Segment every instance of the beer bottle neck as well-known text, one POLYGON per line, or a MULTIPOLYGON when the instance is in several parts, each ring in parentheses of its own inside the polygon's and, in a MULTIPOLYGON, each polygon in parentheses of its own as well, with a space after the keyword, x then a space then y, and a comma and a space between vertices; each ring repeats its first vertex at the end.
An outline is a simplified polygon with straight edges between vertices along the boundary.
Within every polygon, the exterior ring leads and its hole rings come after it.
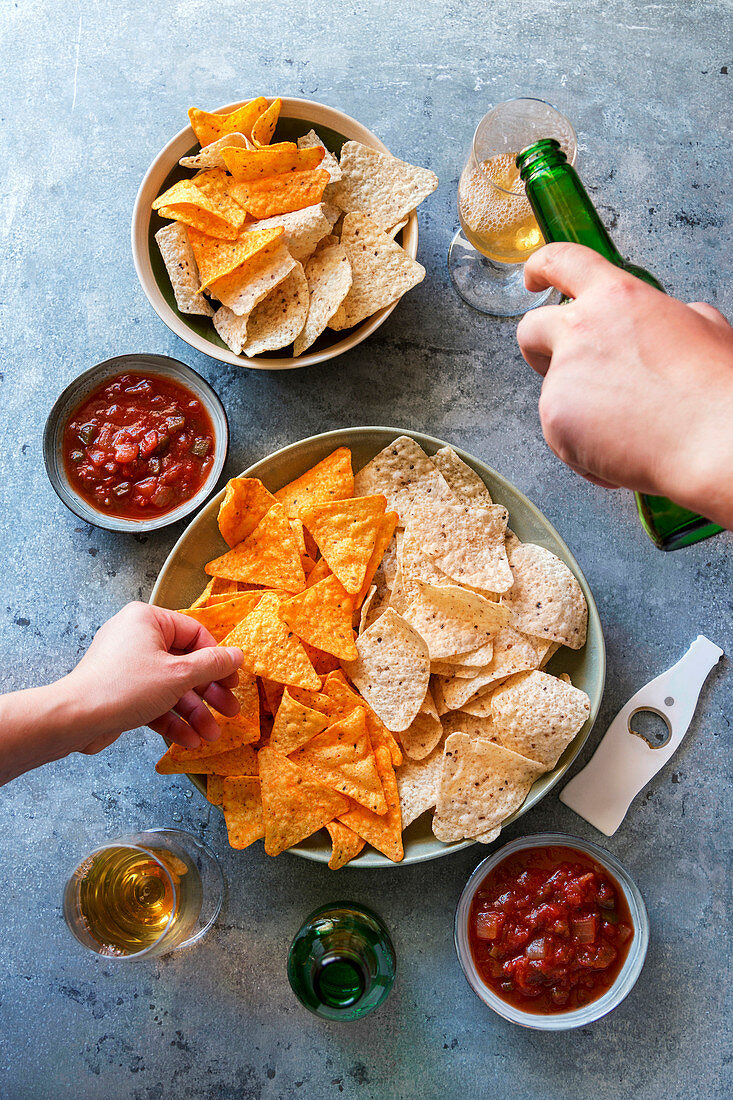
POLYGON ((573 167, 567 161, 564 153, 555 139, 543 139, 532 144, 519 154, 516 163, 525 186, 527 197, 546 242, 568 241, 585 245, 602 255, 613 264, 623 267, 624 261, 600 219, 591 200, 573 167))

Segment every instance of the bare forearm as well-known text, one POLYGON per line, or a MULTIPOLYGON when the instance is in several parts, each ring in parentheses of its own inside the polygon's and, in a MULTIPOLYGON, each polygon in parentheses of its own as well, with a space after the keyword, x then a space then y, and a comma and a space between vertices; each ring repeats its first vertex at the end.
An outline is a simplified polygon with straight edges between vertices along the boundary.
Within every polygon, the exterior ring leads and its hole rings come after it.
POLYGON ((75 750, 89 731, 93 718, 78 700, 68 681, 66 677, 56 683, 0 696, 0 786, 27 771, 46 763, 64 757, 75 750))

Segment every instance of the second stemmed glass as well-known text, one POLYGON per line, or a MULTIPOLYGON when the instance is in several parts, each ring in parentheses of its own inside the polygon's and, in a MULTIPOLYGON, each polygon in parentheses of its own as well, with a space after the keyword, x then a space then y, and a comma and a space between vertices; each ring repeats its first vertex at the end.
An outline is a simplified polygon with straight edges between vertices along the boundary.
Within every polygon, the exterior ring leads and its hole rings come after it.
POLYGON ((451 244, 447 263, 454 286, 463 299, 480 312, 496 316, 518 316, 547 300, 552 289, 536 294, 525 290, 523 275, 524 262, 544 241, 528 201, 515 164, 516 155, 528 145, 541 138, 554 137, 559 141, 570 163, 574 165, 577 155, 577 137, 570 121, 549 104, 534 98, 518 98, 497 105, 484 116, 478 124, 458 186, 458 210, 461 227, 451 244))

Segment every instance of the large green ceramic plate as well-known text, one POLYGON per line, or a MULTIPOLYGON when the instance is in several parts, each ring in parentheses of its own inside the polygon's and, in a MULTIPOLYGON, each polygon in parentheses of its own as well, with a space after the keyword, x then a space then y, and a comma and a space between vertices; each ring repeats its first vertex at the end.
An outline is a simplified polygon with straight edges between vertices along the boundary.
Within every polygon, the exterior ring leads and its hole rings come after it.
MULTIPOLYGON (((534 504, 501 475, 480 460, 456 447, 457 453, 481 476, 495 501, 509 508, 511 527, 522 541, 538 543, 552 551, 570 567, 582 587, 588 606, 588 634, 585 648, 575 652, 563 647, 547 666, 552 673, 569 672, 573 683, 589 695, 591 707, 589 719, 561 757, 554 769, 536 781, 522 806, 507 821, 521 817, 557 784, 585 743, 599 710, 605 678, 605 647, 597 608, 584 575, 561 537, 534 504)), ((446 442, 417 432, 387 427, 358 427, 338 430, 307 438, 272 454, 251 466, 242 476, 257 476, 273 493, 342 445, 351 448, 355 472, 398 436, 408 433, 431 455, 446 442)), ((205 584, 204 564, 227 550, 217 528, 217 513, 224 494, 223 490, 199 513, 179 539, 162 568, 151 596, 151 603, 171 609, 189 606, 205 584)), ((411 824, 404 833, 405 865, 435 858, 466 847, 471 841, 444 845, 432 835, 430 812, 411 824)), ((324 829, 290 851, 305 858, 327 863, 330 853, 330 841, 324 829)), ((368 848, 348 866, 373 867, 396 866, 382 855, 368 848)), ((190 777, 199 790, 206 792, 203 777, 190 777)))

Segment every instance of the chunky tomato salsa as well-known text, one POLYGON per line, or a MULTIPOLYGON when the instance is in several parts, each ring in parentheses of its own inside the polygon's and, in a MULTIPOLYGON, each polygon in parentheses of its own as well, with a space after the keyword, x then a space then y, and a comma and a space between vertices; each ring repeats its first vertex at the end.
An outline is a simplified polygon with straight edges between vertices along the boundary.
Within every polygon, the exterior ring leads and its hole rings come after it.
POLYGON ((149 519, 170 511, 196 494, 206 479, 214 459, 214 432, 210 417, 194 393, 182 385, 159 376, 127 373, 114 377, 96 389, 72 415, 64 429, 63 454, 67 475, 72 486, 90 505, 104 512, 128 519, 149 519))
POLYGON ((597 999, 614 984, 628 953, 633 936, 633 927, 626 899, 618 883, 601 865, 585 854, 570 847, 552 846, 527 849, 509 856, 489 872, 474 896, 469 917, 469 939, 474 962, 485 983, 502 999, 526 1012, 545 1014, 572 1011, 597 999))

